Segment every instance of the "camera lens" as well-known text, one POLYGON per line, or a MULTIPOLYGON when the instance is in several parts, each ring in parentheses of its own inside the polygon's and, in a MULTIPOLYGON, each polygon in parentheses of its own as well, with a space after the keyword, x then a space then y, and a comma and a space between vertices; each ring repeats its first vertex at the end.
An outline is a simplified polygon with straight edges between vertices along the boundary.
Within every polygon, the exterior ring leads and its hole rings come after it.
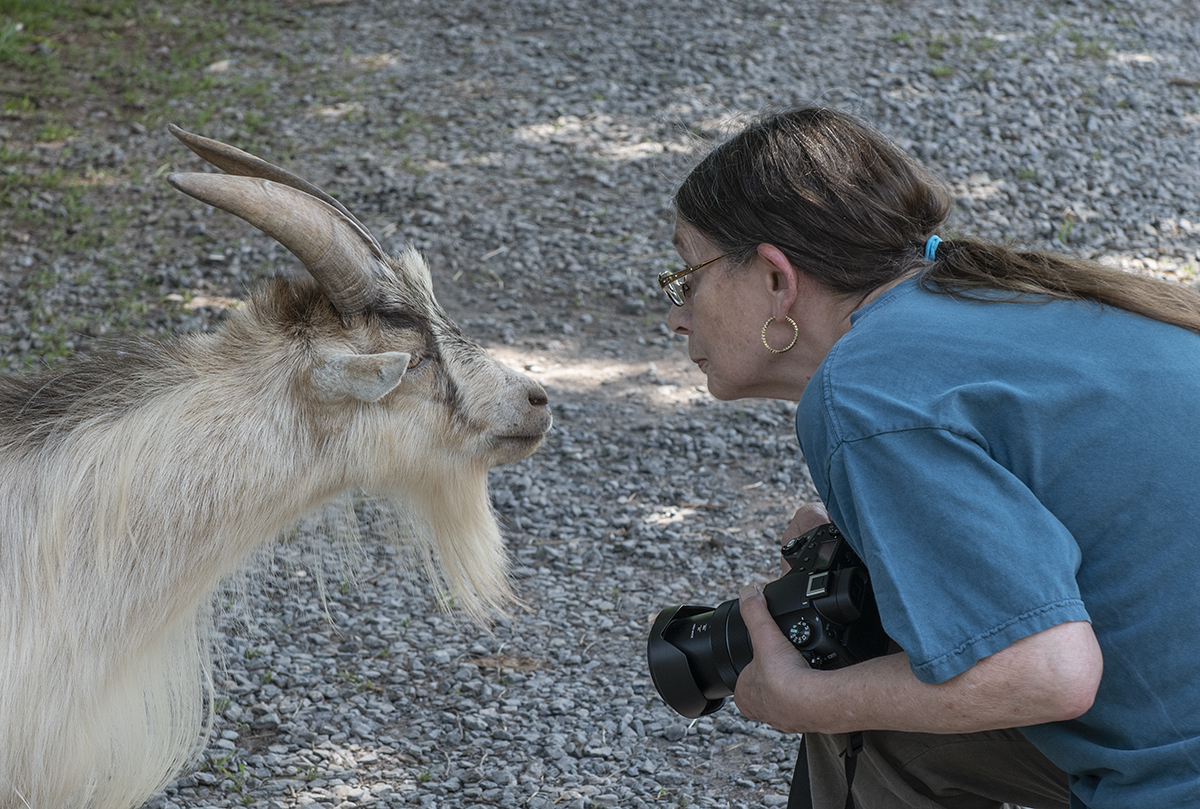
POLYGON ((667 608, 659 614, 651 631, 648 644, 648 661, 654 686, 669 706, 685 717, 694 718, 719 710, 726 697, 733 693, 738 676, 753 657, 748 631, 740 615, 740 603, 736 599, 724 602, 715 608, 683 605, 667 608))

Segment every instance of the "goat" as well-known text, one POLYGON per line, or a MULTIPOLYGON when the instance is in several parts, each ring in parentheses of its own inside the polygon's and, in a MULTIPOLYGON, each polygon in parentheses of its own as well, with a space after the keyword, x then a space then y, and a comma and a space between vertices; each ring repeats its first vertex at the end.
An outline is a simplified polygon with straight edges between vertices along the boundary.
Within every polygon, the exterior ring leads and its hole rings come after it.
POLYGON ((139 805, 189 764, 211 730, 211 662, 207 645, 214 591, 222 580, 304 514, 350 490, 404 496, 432 534, 430 554, 456 602, 479 621, 511 602, 506 555, 486 489, 489 467, 526 458, 538 447, 552 423, 546 393, 536 382, 499 364, 464 335, 437 304, 426 261, 411 247, 393 259, 350 212, 315 185, 239 149, 168 126, 198 156, 228 173, 170 174, 174 188, 243 219, 273 237, 297 256, 312 276, 264 284, 213 333, 160 344, 147 340, 29 378, 0 378, 0 763, 0 807, 119 809, 139 805))

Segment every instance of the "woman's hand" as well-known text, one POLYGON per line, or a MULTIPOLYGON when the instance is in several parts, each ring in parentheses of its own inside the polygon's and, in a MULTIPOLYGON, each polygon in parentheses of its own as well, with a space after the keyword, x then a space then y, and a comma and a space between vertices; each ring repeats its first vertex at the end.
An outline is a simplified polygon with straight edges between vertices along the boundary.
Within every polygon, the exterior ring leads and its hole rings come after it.
MULTIPOLYGON (((803 732, 795 723, 799 720, 784 707, 796 696, 798 679, 811 676, 813 671, 771 617, 760 587, 753 585, 743 588, 740 597, 740 610, 751 636, 754 658, 750 665, 739 675, 735 696, 738 709, 748 718, 761 720, 786 732, 803 732)), ((798 509, 781 537, 781 545, 831 520, 822 503, 807 503, 798 509)), ((788 561, 782 560, 783 574, 791 570, 788 561)))
MULTIPOLYGON (((787 733, 811 731, 804 721, 802 702, 795 702, 804 690, 802 682, 821 673, 813 670, 779 628, 771 616, 761 588, 756 585, 748 585, 740 593, 740 611, 751 637, 754 656, 752 661, 739 675, 735 691, 737 709, 747 718, 760 720, 787 733)), ((814 524, 823 524, 827 519, 814 524)))
MULTIPOLYGON (((791 521, 785 530, 781 539, 781 547, 794 538, 799 536, 816 527, 830 522, 829 516, 822 503, 809 503, 800 507, 795 513, 791 521)), ((783 572, 787 573, 791 566, 784 560, 783 565, 783 572)))

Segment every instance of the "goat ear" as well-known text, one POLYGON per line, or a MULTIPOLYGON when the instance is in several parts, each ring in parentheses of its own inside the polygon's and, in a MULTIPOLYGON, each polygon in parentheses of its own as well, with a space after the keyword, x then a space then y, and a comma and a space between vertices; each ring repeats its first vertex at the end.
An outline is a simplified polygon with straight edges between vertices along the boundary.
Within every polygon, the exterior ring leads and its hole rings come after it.
POLYGON ((366 402, 375 402, 397 387, 405 373, 411 358, 410 354, 398 351, 364 355, 349 353, 330 354, 315 367, 312 376, 313 384, 322 398, 332 401, 351 398, 366 402))

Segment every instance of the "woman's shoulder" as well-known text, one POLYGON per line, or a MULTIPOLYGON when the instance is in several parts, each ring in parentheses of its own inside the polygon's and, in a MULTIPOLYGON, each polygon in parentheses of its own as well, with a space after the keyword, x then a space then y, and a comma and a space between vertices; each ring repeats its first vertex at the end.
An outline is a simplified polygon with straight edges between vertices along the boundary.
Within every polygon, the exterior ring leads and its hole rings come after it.
POLYGON ((1033 298, 1014 300, 1009 292, 990 297, 959 297, 923 289, 919 284, 906 282, 864 307, 847 334, 829 352, 805 394, 805 411, 812 417, 820 407, 829 426, 844 437, 875 429, 902 426, 954 427, 960 417, 976 420, 1003 401, 1005 407, 1051 410, 1055 403, 1139 398, 1152 377, 1170 377, 1175 385, 1200 393, 1200 337, 1184 329, 1097 303, 1033 298))

